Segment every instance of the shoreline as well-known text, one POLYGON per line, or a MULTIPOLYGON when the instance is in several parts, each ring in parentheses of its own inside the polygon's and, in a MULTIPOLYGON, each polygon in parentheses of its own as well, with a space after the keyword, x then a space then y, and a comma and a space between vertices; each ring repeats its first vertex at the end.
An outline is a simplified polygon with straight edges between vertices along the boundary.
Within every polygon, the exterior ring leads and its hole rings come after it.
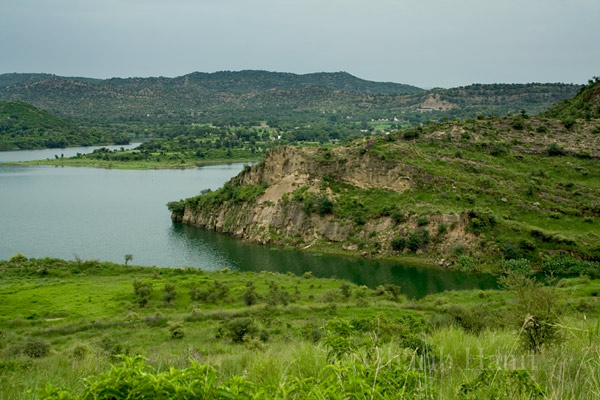
POLYGON ((154 163, 149 163, 149 165, 144 165, 147 163, 133 162, 121 162, 117 163, 111 162, 99 162, 95 159, 94 162, 73 162, 73 160, 66 162, 69 159, 64 159, 64 161, 56 160, 39 160, 12 162, 0 163, 0 165, 14 165, 37 166, 72 167, 94 168, 101 169, 137 170, 183 169, 189 169, 212 165, 246 163, 253 163, 260 162, 260 159, 220 159, 201 161, 197 161, 193 163, 179 164, 170 164, 162 165, 154 163))

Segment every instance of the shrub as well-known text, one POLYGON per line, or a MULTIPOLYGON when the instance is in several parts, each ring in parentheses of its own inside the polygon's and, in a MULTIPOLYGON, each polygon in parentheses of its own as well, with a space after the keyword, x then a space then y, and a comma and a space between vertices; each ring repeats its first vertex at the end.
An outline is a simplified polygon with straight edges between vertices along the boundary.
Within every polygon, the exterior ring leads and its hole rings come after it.
POLYGON ((573 128, 576 122, 577 121, 573 118, 567 117, 569 118, 565 118, 560 122, 562 122, 564 127, 568 129, 569 129, 573 128))
POLYGON ((221 335, 230 339, 235 343, 241 343, 258 333, 258 329, 254 322, 253 318, 249 317, 239 317, 233 319, 229 321, 224 322, 221 327, 219 332, 221 335))
POLYGON ((507 241, 502 244, 501 250, 506 260, 507 259, 515 259, 520 258, 521 254, 521 253, 520 249, 511 241, 507 241))
POLYGON ((332 212, 333 208, 333 202, 325 195, 321 195, 323 196, 319 196, 316 200, 316 209, 317 213, 321 216, 323 216, 332 212))
POLYGON ((547 154, 551 156, 562 156, 566 154, 565 150, 556 143, 552 143, 548 148, 547 150, 547 154))
POLYGON ((184 337, 185 335, 183 327, 183 325, 181 322, 177 321, 178 322, 170 322, 168 325, 168 329, 170 333, 170 337, 173 339, 180 339, 184 337))
POLYGON ((543 346, 556 342, 561 339, 556 324, 560 315, 560 311, 554 287, 545 286, 533 279, 520 274, 509 274, 501 279, 501 285, 515 293, 516 301, 510 310, 509 316, 516 328, 520 328, 519 337, 523 347, 538 353, 543 346))
POLYGON ((410 140, 417 139, 419 136, 419 131, 416 129, 408 129, 403 132, 402 136, 404 140, 410 140))
POLYGON ((347 283, 345 282, 341 284, 339 288, 342 295, 345 299, 351 298, 350 297, 352 293, 351 290, 351 286, 347 283))
POLYGON ((32 358, 39 358, 44 357, 49 354, 50 348, 50 343, 40 338, 34 337, 30 337, 25 340, 22 346, 22 353, 32 358))
POLYGON ((274 282, 271 282, 269 286, 270 286, 269 291, 267 295, 268 299, 267 302, 270 306, 274 306, 280 304, 286 306, 290 303, 291 297, 289 293, 284 289, 279 288, 274 282))
POLYGON ((135 280, 133 283, 134 291, 138 303, 140 307, 144 307, 150 301, 152 294, 153 286, 151 282, 143 282, 135 280))
POLYGON ((12 263, 18 264, 24 262, 26 262, 28 259, 22 253, 18 253, 10 257, 9 262, 12 263))
POLYGON ((479 270, 479 269, 475 261, 471 256, 466 255, 463 255, 459 256, 455 264, 457 268, 458 269, 463 272, 475 272, 479 270))
POLYGON ((395 211, 391 213, 391 217, 393 221, 397 224, 402 223, 407 221, 407 217, 405 213, 401 211, 395 211))
POLYGON ((387 284, 383 285, 380 285, 376 288, 375 293, 378 296, 387 296, 390 300, 397 301, 398 301, 399 297, 401 293, 401 287, 397 285, 393 284, 387 284))
POLYGON ((406 245, 409 249, 410 250, 414 252, 418 250, 419 249, 421 245, 421 241, 420 237, 417 232, 411 232, 408 239, 406 243, 406 245))
POLYGON ((513 129, 518 130, 523 130, 524 128, 524 124, 521 118, 517 118, 519 119, 514 119, 511 125, 513 129))
POLYGON ((184 213, 185 209, 185 202, 183 201, 175 201, 167 203, 167 207, 171 213, 177 216, 182 217, 184 213))
POLYGON ((549 130, 548 129, 545 125, 541 125, 535 130, 539 133, 545 133, 549 130))
POLYGON ((596 262, 579 260, 568 254, 561 254, 543 262, 541 268, 543 272, 550 274, 564 274, 569 275, 571 274, 588 275, 592 277, 596 277, 600 276, 600 263, 596 262))
POLYGON ((427 217, 426 216, 422 216, 416 219, 418 220, 416 221, 418 226, 425 226, 429 224, 429 221, 427 217))
POLYGON ((88 353, 90 348, 86 345, 80 344, 73 348, 72 352, 71 353, 73 358, 77 360, 83 360, 88 353))
POLYGON ((205 301, 211 303, 215 303, 218 301, 226 299, 229 293, 229 286, 223 283, 218 280, 214 280, 211 285, 204 290, 198 287, 197 283, 192 283, 190 286, 190 297, 192 301, 205 301))
POLYGON ((508 369, 500 367, 494 364, 489 364, 472 380, 464 383, 460 386, 459 393, 460 398, 467 400, 492 399, 527 399, 532 400, 545 398, 545 392, 540 385, 537 384, 531 376, 529 370, 519 369, 508 369))
POLYGON ((502 268, 504 272, 509 273, 528 274, 531 270, 531 266, 529 260, 525 259, 510 259, 502 261, 502 268))
POLYGON ((127 354, 129 353, 129 349, 125 346, 120 343, 116 340, 108 337, 103 337, 99 344, 101 348, 109 355, 111 359, 115 359, 118 355, 127 354))
POLYGON ((446 224, 442 223, 440 223, 437 228, 437 233, 438 237, 440 237, 444 235, 448 232, 448 228, 447 228, 446 224))
POLYGON ((165 294, 163 295, 163 299, 165 304, 169 305, 173 304, 173 302, 176 296, 176 286, 173 284, 167 283, 164 288, 165 294))
POLYGON ((403 251, 406 246, 406 240, 404 237, 398 236, 399 237, 394 237, 391 241, 391 248, 395 251, 403 251))
POLYGON ((466 308, 460 305, 452 305, 447 310, 448 314, 450 314, 462 329, 471 333, 478 334, 484 330, 490 323, 490 314, 484 308, 480 307, 466 308))
POLYGON ((257 303, 258 301, 258 296, 256 292, 256 290, 252 281, 247 281, 246 285, 246 289, 243 293, 242 298, 244 302, 247 306, 251 306, 257 303))

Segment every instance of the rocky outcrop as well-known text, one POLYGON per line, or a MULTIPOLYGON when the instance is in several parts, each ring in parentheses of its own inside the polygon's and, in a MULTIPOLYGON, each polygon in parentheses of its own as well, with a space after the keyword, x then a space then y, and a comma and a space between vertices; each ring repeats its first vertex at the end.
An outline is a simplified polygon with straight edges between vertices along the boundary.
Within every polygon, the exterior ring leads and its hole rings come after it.
POLYGON ((414 179, 424 173, 409 165, 397 161, 391 162, 356 148, 343 147, 332 149, 287 147, 283 146, 270 151, 263 162, 246 169, 230 181, 229 185, 240 188, 267 184, 265 191, 251 201, 223 201, 209 207, 187 202, 181 213, 173 213, 173 220, 232 235, 238 238, 264 244, 294 245, 300 248, 307 248, 316 244, 334 246, 342 251, 359 252, 364 255, 392 255, 404 251, 429 252, 439 259, 438 255, 450 252, 453 247, 469 245, 475 237, 467 232, 468 216, 461 214, 442 215, 438 214, 428 216, 426 226, 414 216, 408 215, 400 220, 391 215, 381 215, 362 221, 355 221, 350 217, 341 218, 333 213, 307 209, 306 204, 295 198, 297 192, 304 192, 311 196, 323 196, 335 203, 340 195, 330 189, 328 183, 333 181, 359 189, 379 189, 399 193, 411 188, 414 179), (411 234, 420 239, 419 248, 408 249, 411 234), (405 246, 393 245, 393 238, 406 238, 405 246), (438 236, 438 232, 444 232, 443 239, 438 236))

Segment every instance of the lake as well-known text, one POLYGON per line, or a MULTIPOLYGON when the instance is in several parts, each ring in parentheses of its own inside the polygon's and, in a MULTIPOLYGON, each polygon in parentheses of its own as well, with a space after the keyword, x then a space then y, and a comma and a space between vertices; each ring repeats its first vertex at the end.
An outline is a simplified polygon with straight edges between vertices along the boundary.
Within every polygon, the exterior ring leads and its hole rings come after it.
MULTIPOLYGON (((385 283, 400 284, 404 293, 411 297, 418 297, 446 290, 476 288, 486 289, 496 287, 496 278, 486 275, 469 275, 461 273, 403 265, 398 263, 292 251, 246 243, 225 235, 171 222, 165 203, 196 195, 203 189, 215 189, 242 170, 244 163, 203 166, 199 168, 180 170, 109 170, 88 168, 36 166, 0 166, 0 259, 7 259, 19 252, 29 257, 56 257, 72 260, 76 257, 123 263, 125 254, 133 254, 133 264, 178 267, 189 266, 210 270, 228 268, 246 271, 262 271, 290 272, 300 275, 309 270, 317 277, 336 277, 372 287, 385 283)), ((22 152, 0 152, 0 160, 9 153, 22 152)))

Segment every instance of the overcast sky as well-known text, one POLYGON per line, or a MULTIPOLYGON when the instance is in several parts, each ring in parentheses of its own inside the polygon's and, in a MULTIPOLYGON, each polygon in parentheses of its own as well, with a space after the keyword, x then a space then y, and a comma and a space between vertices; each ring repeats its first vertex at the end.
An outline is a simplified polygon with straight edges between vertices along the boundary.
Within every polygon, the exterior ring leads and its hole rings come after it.
POLYGON ((211 72, 222 70, 260 69, 296 73, 346 71, 364 79, 405 83, 423 87, 451 87, 474 83, 583 82, 600 74, 600 0, 0 0, 0 72, 44 72, 62 75, 95 77, 176 76, 194 71, 211 72))

